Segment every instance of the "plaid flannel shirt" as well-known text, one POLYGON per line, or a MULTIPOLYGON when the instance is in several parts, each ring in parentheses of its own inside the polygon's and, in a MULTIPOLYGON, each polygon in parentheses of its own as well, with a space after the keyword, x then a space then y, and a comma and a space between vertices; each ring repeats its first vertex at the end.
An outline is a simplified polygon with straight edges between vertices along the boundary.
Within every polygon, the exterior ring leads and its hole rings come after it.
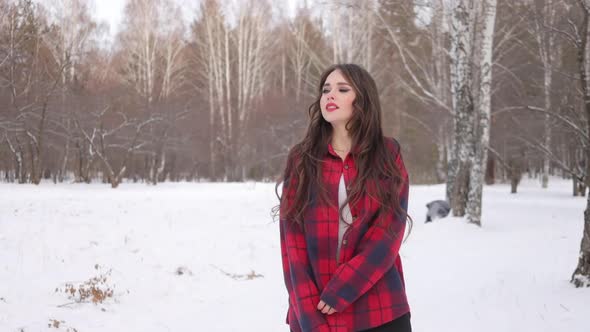
MULTIPOLYGON (((337 204, 339 179, 342 173, 348 188, 358 173, 351 153, 343 161, 328 143, 328 151, 323 160, 322 173, 329 196, 336 206, 323 205, 314 196, 304 215, 304 230, 285 219, 283 209, 293 201, 297 182, 296 175, 290 173, 287 165, 282 191, 280 214, 280 241, 285 284, 289 295, 289 305, 286 320, 293 332, 352 332, 379 326, 397 318, 410 311, 406 295, 401 259, 398 253, 400 248, 405 229, 405 221, 390 213, 381 212, 386 221, 393 224, 396 236, 392 236, 382 227, 373 225, 379 204, 367 195, 354 204, 350 204, 353 223, 345 232, 342 243, 340 262, 336 260, 339 218, 337 204), (320 299, 338 311, 327 316, 317 309, 320 299)), ((393 154, 404 179, 399 195, 402 208, 406 211, 408 206, 409 178, 403 162, 399 143, 394 138, 385 138, 385 143, 393 154)), ((294 156, 291 150, 287 163, 292 163, 294 156)), ((366 181, 369 187, 376 184, 366 181)))

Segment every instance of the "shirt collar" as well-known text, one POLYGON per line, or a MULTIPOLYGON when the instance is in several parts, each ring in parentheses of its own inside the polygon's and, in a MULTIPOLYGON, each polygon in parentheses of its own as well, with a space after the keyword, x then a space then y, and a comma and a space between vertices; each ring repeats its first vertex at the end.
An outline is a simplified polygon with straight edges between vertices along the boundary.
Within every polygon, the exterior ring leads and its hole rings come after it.
POLYGON ((340 158, 340 157, 335 151, 331 143, 329 141, 328 143, 328 153, 335 157, 340 158))

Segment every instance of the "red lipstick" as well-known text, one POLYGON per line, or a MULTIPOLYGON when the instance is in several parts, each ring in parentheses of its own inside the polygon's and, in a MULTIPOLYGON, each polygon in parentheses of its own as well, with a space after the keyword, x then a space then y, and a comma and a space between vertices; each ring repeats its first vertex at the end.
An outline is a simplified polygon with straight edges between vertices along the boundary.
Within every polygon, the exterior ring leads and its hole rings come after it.
POLYGON ((325 106, 326 110, 326 111, 330 112, 334 111, 339 108, 335 103, 331 102, 329 103, 325 106))

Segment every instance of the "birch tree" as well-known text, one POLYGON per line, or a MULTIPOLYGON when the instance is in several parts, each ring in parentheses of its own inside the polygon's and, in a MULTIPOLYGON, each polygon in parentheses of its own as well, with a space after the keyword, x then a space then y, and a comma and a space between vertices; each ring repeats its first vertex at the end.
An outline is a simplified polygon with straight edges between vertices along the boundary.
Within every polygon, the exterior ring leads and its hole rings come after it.
POLYGON ((54 0, 49 3, 49 7, 55 27, 47 37, 49 48, 58 67, 62 67, 60 86, 60 119, 57 119, 59 127, 63 129, 65 140, 64 150, 58 177, 63 182, 70 153, 73 133, 72 114, 72 108, 67 104, 68 90, 77 75, 76 70, 81 65, 86 54, 93 45, 91 40, 100 27, 90 17, 87 1, 77 0, 54 0))
MULTIPOLYGON (((236 26, 233 30, 226 21, 219 6, 215 0, 204 1, 201 9, 203 22, 196 28, 203 33, 196 35, 204 65, 206 67, 210 116, 211 144, 210 148, 212 160, 217 160, 216 147, 220 146, 225 179, 232 181, 243 179, 246 174, 246 168, 242 165, 249 152, 249 144, 242 144, 247 126, 254 108, 256 100, 262 96, 265 80, 269 72, 269 48, 276 42, 272 38, 266 25, 269 8, 265 1, 251 1, 244 3, 236 9, 236 26)), ((215 168, 211 174, 217 174, 215 168)))
MULTIPOLYGON (((449 12, 448 7, 443 0, 430 1, 422 7, 430 11, 432 15, 430 24, 424 23, 424 28, 414 30, 404 39, 404 35, 409 33, 408 29, 398 26, 401 22, 400 16, 404 15, 409 16, 406 12, 394 13, 395 9, 400 10, 403 6, 396 1, 381 1, 379 9, 376 13, 377 21, 377 26, 385 32, 385 40, 392 45, 396 56, 391 61, 400 65, 403 74, 396 75, 395 80, 398 85, 414 99, 424 105, 431 113, 428 119, 418 117, 413 110, 400 110, 401 116, 408 119, 411 124, 416 125, 429 133, 433 143, 437 148, 437 160, 435 168, 438 181, 442 181, 446 178, 445 161, 451 159, 449 155, 451 141, 448 133, 451 129, 448 122, 453 113, 451 102, 448 35, 449 27, 449 12), (418 54, 417 50, 429 49, 428 53, 418 54), (425 43, 420 42, 425 39, 425 43)), ((412 2, 406 10, 414 10, 412 2)))
MULTIPOLYGON (((573 176, 585 180, 586 187, 590 184, 589 176, 590 172, 590 136, 590 83, 588 78, 590 74, 590 0, 569 0, 569 15, 563 17, 564 25, 544 25, 543 27, 550 31, 545 33, 554 33, 571 46, 575 52, 578 73, 574 77, 579 84, 580 112, 573 111, 565 114, 561 114, 553 110, 549 110, 546 103, 541 107, 526 105, 520 108, 531 112, 535 112, 549 117, 568 128, 570 135, 575 136, 579 146, 573 148, 574 152, 581 149, 585 152, 585 170, 580 170, 577 162, 570 168, 560 157, 555 155, 550 149, 543 144, 535 144, 548 158, 553 160, 558 166, 573 176)), ((571 277, 571 282, 577 287, 590 287, 590 195, 587 195, 586 208, 584 212, 584 223, 578 263, 571 277)))
POLYGON ((159 29, 164 29, 161 23, 162 19, 162 7, 169 5, 169 1, 141 0, 129 0, 125 7, 125 11, 122 31, 118 36, 120 44, 124 46, 126 61, 126 68, 124 68, 122 77, 137 93, 143 99, 144 107, 149 108, 156 99, 157 101, 158 93, 156 89, 156 84, 158 65, 158 53, 161 46, 159 43, 159 29))
POLYGON ((479 57, 479 100, 477 107, 476 119, 474 133, 475 137, 474 152, 470 176, 468 197, 467 212, 469 222, 481 226, 481 216, 482 194, 487 162, 487 148, 489 143, 490 132, 491 97, 492 75, 492 55, 496 15, 496 0, 482 0, 481 7, 483 25, 481 33, 481 53, 479 57))
POLYGON ((332 63, 347 62, 357 62, 370 72, 375 72, 375 58, 376 48, 374 44, 375 26, 376 13, 378 6, 377 1, 373 0, 361 1, 339 0, 341 1, 319 2, 323 11, 329 14, 322 15, 328 23, 329 28, 327 29, 332 43, 332 63))
POLYGON ((44 39, 49 29, 42 8, 31 1, 23 0, 8 5, 5 21, 5 28, 2 32, 0 44, 3 45, 3 69, 0 73, 0 87, 7 87, 10 98, 11 124, 5 135, 6 141, 10 149, 15 155, 15 159, 18 164, 17 168, 24 171, 19 174, 22 181, 26 179, 35 184, 39 184, 44 170, 44 162, 50 116, 49 103, 58 85, 63 66, 55 66, 44 39))
MULTIPOLYGON (((576 45, 580 82, 581 89, 583 93, 583 106, 586 119, 586 136, 590 131, 590 33, 590 0, 576 0, 576 4, 582 13, 582 21, 579 28, 570 20, 571 25, 574 29, 573 33, 565 34, 570 41, 576 45)), ((579 257, 578 264, 572 276, 571 281, 576 287, 590 287, 590 193, 587 197, 586 208, 584 212, 584 225, 579 257)), ((585 145, 586 160, 590 160, 590 144, 585 145)), ((586 170, 586 185, 590 186, 590 180, 588 174, 590 174, 590 169, 586 170)), ((590 168, 590 164, 586 166, 590 168)))
POLYGON ((152 138, 151 150, 147 161, 149 165, 146 176, 151 184, 156 184, 161 178, 166 165, 166 146, 170 136, 169 130, 173 128, 173 124, 186 110, 171 106, 170 100, 185 82, 186 58, 183 51, 185 47, 184 35, 185 30, 180 9, 173 1, 137 0, 130 0, 125 9, 126 14, 125 27, 119 38, 127 46, 124 50, 126 62, 122 77, 135 91, 143 100, 144 113, 148 116, 158 116, 165 120, 144 126, 152 138))
POLYGON ((237 46, 237 82, 236 133, 232 135, 234 139, 228 152, 233 156, 238 155, 238 161, 231 163, 233 167, 232 174, 234 180, 242 180, 246 178, 246 168, 244 163, 251 152, 250 144, 244 144, 248 126, 251 116, 256 106, 256 102, 261 98, 266 87, 264 83, 269 75, 271 69, 268 48, 278 44, 269 32, 268 21, 268 14, 271 10, 269 3, 262 0, 250 0, 239 11, 235 37, 237 46))
POLYGON ((281 78, 281 84, 283 95, 286 95, 286 84, 287 74, 293 74, 290 80, 295 92, 295 99, 297 102, 301 101, 302 96, 309 97, 315 96, 316 90, 316 85, 312 78, 316 77, 312 74, 320 72, 329 65, 329 61, 325 54, 325 49, 321 45, 317 45, 322 38, 321 32, 310 16, 312 11, 305 9, 301 9, 292 22, 289 23, 288 34, 284 40, 285 51, 281 55, 284 59, 282 65, 281 78))
POLYGON ((469 185, 469 169, 471 165, 474 133, 473 128, 475 107, 472 89, 473 83, 473 68, 472 61, 474 45, 473 46, 475 23, 475 14, 473 0, 456 0, 453 9, 451 24, 451 72, 452 102, 454 113, 454 132, 452 148, 453 149, 452 158, 449 164, 447 182, 447 192, 450 197, 450 201, 454 216, 463 216, 466 204, 469 185))
MULTIPOLYGON (((560 45, 555 42, 556 34, 547 27, 555 27, 558 16, 558 7, 564 1, 560 0, 547 0, 543 1, 532 1, 533 12, 532 15, 532 26, 531 31, 537 43, 539 58, 542 64, 543 70, 543 85, 544 105, 545 111, 551 111, 552 106, 551 99, 553 71, 556 69, 556 61, 559 57, 559 51, 560 45)), ((550 149, 552 134, 551 128, 552 118, 546 113, 544 121, 544 143, 545 149, 550 149)), ((548 180, 550 161, 548 156, 544 155, 543 159, 542 180, 542 188, 548 188, 548 180)))
POLYGON ((198 46, 197 58, 201 58, 201 65, 203 70, 207 95, 209 114, 209 173, 211 178, 215 179, 219 176, 218 169, 219 160, 222 155, 218 153, 218 147, 226 146, 225 135, 220 135, 218 128, 227 132, 226 108, 227 106, 224 102, 226 93, 224 86, 224 80, 228 79, 224 74, 225 62, 229 62, 229 52, 223 51, 230 46, 224 44, 230 39, 225 37, 229 32, 224 17, 217 1, 213 0, 206 0, 202 2, 200 9, 201 15, 200 20, 195 23, 193 30, 193 38, 198 46))
POLYGON ((451 77, 453 93, 454 125, 454 157, 450 164, 447 186, 447 192, 449 196, 454 216, 463 216, 466 211, 468 222, 481 226, 481 205, 485 168, 487 164, 487 150, 489 142, 489 130, 491 99, 492 69, 492 57, 496 12, 496 0, 486 0, 478 2, 466 0, 457 0, 453 9, 452 26, 452 66, 451 77))

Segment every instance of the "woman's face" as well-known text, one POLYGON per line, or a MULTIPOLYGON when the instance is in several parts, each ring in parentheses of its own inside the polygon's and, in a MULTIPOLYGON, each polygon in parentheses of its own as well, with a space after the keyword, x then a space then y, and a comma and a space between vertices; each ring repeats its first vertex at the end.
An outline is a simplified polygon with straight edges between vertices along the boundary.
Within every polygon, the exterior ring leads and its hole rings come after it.
POLYGON ((321 113, 325 120, 333 125, 345 125, 352 116, 353 110, 353 101, 355 100, 356 96, 355 92, 352 87, 347 81, 338 69, 336 69, 330 73, 325 82, 322 91, 322 96, 320 100, 321 113))

